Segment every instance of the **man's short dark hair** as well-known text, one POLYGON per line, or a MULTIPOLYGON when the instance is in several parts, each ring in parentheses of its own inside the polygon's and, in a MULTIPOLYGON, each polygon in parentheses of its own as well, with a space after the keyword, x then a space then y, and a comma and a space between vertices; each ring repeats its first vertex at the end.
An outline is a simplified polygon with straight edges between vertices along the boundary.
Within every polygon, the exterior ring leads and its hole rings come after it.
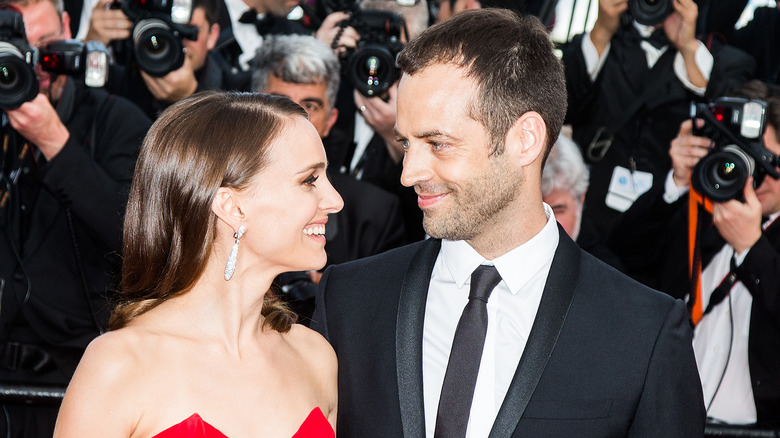
POLYGON ((218 16, 218 4, 216 0, 193 0, 193 10, 197 8, 203 9, 206 20, 211 27, 217 22, 218 16))
POLYGON ((506 134, 518 118, 530 111, 537 111, 546 122, 547 136, 547 147, 544 159, 556 140, 566 113, 567 99, 563 65, 554 52, 553 44, 546 30, 538 18, 531 16, 520 17, 511 11, 499 9, 479 9, 465 11, 429 28, 413 39, 399 55, 398 62, 405 74, 412 75, 433 64, 453 64, 466 69, 468 73, 478 84, 477 96, 470 110, 471 116, 485 126, 489 134, 494 153, 502 153, 506 134))

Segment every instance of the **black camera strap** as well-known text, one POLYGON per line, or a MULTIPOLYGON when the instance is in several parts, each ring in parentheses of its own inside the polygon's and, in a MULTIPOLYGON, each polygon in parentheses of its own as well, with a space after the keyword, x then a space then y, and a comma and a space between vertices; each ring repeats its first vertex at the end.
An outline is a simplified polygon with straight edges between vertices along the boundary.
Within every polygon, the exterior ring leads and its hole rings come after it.
MULTIPOLYGON (((650 81, 650 85, 617 117, 613 119, 611 124, 599 127, 591 141, 585 149, 585 154, 589 163, 596 163, 602 160, 609 150, 614 139, 614 135, 624 127, 645 105, 652 96, 657 96, 660 92, 665 83, 664 81, 650 81)), ((669 56, 677 52, 674 50, 667 50, 662 56, 669 56)), ((661 62, 660 58, 657 63, 661 62)))

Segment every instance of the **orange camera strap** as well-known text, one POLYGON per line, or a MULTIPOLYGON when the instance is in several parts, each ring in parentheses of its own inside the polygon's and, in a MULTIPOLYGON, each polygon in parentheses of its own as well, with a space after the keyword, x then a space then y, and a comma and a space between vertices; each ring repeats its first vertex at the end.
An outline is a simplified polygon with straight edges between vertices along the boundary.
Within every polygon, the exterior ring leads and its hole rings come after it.
POLYGON ((706 198, 691 187, 689 192, 688 225, 689 270, 691 283, 689 306, 691 314, 691 320, 695 326, 703 317, 702 298, 701 273, 702 273, 700 240, 702 227, 701 223, 700 213, 704 211, 712 213, 713 209, 712 201, 706 198))

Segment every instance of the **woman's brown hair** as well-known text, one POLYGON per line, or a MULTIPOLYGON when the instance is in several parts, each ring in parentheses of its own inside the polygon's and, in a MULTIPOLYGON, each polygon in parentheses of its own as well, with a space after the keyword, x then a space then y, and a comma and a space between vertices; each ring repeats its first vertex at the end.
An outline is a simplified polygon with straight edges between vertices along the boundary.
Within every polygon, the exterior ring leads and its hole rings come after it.
MULTIPOLYGON (((265 167, 270 143, 278 136, 285 122, 294 117, 307 117, 306 111, 288 99, 256 93, 202 92, 178 102, 165 110, 150 129, 143 143, 131 186, 124 226, 123 263, 118 301, 109 323, 110 329, 117 329, 166 300, 187 292, 198 280, 205 269, 216 235, 217 218, 210 208, 218 188, 225 187, 241 190, 247 187, 251 179, 265 167)), ((264 326, 281 332, 287 332, 295 321, 295 315, 269 290, 263 304, 264 326)))

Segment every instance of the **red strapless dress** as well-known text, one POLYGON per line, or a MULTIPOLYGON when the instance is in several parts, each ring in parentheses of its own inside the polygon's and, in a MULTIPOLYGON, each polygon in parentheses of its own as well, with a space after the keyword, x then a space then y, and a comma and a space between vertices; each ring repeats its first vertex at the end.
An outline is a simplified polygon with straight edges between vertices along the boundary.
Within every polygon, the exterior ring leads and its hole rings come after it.
MULTIPOLYGON (((154 436, 153 438, 228 438, 223 433, 203 420, 196 412, 184 421, 165 430, 154 436)), ((305 420, 292 438, 335 438, 335 433, 319 407, 315 407, 305 420)))

